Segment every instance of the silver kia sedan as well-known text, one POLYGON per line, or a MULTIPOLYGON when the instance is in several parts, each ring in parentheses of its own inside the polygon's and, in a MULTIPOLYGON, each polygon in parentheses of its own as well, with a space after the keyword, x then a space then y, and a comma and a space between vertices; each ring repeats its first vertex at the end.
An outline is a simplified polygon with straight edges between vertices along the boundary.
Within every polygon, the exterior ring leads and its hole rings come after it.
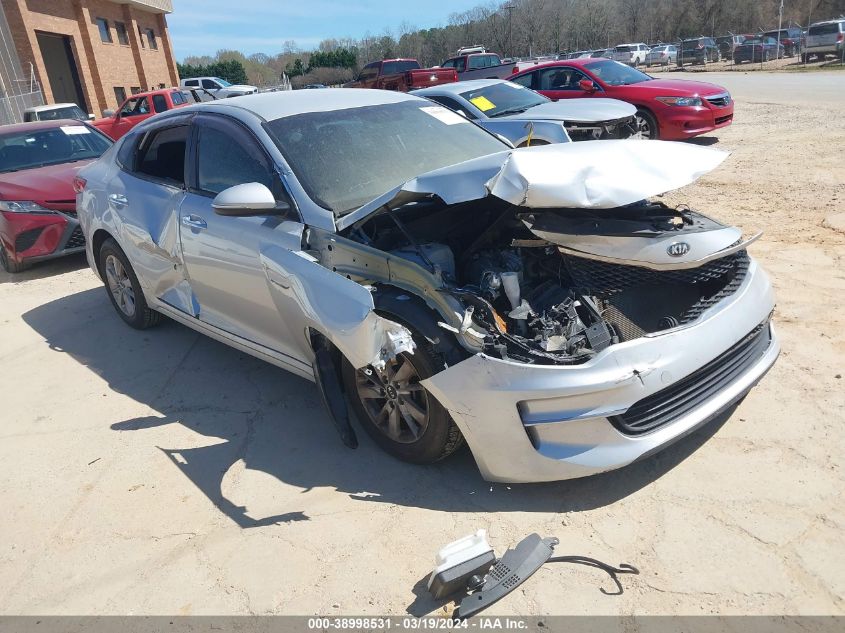
POLYGON ((733 407, 773 365, 780 349, 770 320, 774 304, 770 281, 746 250, 755 238, 685 207, 671 208, 652 197, 695 180, 724 161, 726 153, 681 143, 607 140, 515 149, 453 111, 413 96, 381 90, 328 90, 261 94, 191 106, 161 114, 136 127, 76 178, 79 218, 87 238, 87 255, 119 317, 134 328, 149 328, 165 316, 316 383, 343 442, 357 447, 354 419, 386 451, 403 460, 426 464, 446 457, 466 441, 484 477, 493 481, 526 482, 574 478, 617 468, 659 450, 733 407))
POLYGON ((554 101, 518 83, 500 80, 482 79, 440 85, 414 91, 413 95, 424 97, 455 111, 488 130, 506 138, 516 147, 583 140, 593 140, 605 138, 629 138, 636 133, 635 115, 636 108, 630 104, 615 99, 599 98, 577 98, 554 101))

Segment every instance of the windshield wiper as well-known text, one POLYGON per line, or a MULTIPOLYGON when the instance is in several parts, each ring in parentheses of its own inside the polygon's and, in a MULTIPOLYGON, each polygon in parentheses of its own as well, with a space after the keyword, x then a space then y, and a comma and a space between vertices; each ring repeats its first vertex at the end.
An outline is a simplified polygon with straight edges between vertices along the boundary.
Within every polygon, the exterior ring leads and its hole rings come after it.
POLYGON ((518 107, 506 109, 490 115, 491 118, 493 118, 510 114, 522 113, 529 109, 530 106, 523 107, 518 107))

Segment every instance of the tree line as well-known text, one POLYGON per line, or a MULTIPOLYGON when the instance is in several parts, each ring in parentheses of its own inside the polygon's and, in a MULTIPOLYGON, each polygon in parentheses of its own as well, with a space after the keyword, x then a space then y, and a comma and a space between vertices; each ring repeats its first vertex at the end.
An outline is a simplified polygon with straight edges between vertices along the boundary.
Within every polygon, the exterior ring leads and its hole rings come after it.
MULTIPOLYGON (((272 56, 260 53, 247 56, 238 51, 222 50, 214 57, 188 57, 180 68, 180 75, 184 77, 182 69, 211 68, 216 64, 236 61, 241 65, 249 84, 263 86, 279 84, 282 73, 287 73, 295 87, 311 83, 335 84, 351 79, 360 67, 371 61, 399 57, 417 58, 424 66, 436 65, 455 54, 460 46, 482 44, 506 57, 519 57, 607 47, 626 42, 671 42, 690 37, 750 33, 777 28, 780 0, 510 0, 479 5, 467 11, 451 14, 446 25, 422 30, 406 23, 377 35, 367 34, 363 38, 325 39, 314 51, 302 51, 293 40, 282 42, 282 52, 272 56)), ((812 22, 845 15, 845 0, 784 0, 783 25, 798 25, 804 28, 812 22)), ((222 72, 212 73, 236 83, 222 72)))

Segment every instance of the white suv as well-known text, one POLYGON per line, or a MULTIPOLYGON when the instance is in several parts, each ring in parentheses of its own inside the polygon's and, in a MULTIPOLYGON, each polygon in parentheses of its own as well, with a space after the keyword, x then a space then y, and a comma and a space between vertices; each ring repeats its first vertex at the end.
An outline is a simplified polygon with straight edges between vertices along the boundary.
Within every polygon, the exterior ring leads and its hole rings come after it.
POLYGON ((811 24, 807 33, 805 48, 802 53, 803 60, 807 62, 810 56, 816 56, 820 61, 828 54, 833 54, 841 58, 845 53, 845 19, 839 19, 811 24))
POLYGON ((616 61, 624 63, 633 66, 637 66, 645 63, 647 54, 650 49, 645 43, 632 43, 630 44, 620 44, 615 47, 612 58, 616 61))
POLYGON ((180 86, 186 88, 203 89, 214 95, 217 98, 225 98, 245 95, 254 93, 258 91, 257 87, 249 85, 234 85, 225 80, 218 77, 197 77, 180 80, 180 86))

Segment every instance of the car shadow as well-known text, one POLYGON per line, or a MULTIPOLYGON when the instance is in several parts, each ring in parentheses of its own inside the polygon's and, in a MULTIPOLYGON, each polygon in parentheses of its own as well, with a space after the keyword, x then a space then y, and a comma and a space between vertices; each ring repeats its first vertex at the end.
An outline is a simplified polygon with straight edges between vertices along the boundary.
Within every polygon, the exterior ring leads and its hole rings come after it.
POLYGON ((202 439, 203 446, 175 431, 170 445, 157 447, 226 516, 243 528, 308 519, 300 509, 281 506, 255 516, 244 504, 227 497, 227 475, 232 469, 262 472, 303 491, 327 486, 363 502, 397 504, 453 512, 579 512, 609 505, 643 488, 685 460, 728 419, 729 413, 663 451, 622 469, 578 480, 537 484, 493 484, 483 481, 468 450, 464 449, 445 461, 427 467, 405 464, 381 452, 357 426, 361 443, 357 451, 344 448, 323 406, 316 387, 310 382, 233 349, 169 320, 154 330, 138 331, 129 328, 116 316, 101 287, 66 296, 24 313, 23 320, 44 338, 52 352, 66 354, 106 381, 111 389, 130 398, 153 411, 146 416, 110 421, 111 430, 138 435, 132 440, 145 447, 161 442, 162 432, 143 433, 167 425, 181 425, 202 439))
POLYGON ((0 267, 0 284, 9 283, 21 283, 49 277, 81 269, 87 267, 87 261, 84 253, 78 253, 66 256, 33 264, 32 267, 25 270, 19 273, 8 273, 0 267))
POLYGON ((714 136, 699 136, 701 137, 688 138, 685 142, 701 146, 710 146, 719 143, 719 138, 714 136))

